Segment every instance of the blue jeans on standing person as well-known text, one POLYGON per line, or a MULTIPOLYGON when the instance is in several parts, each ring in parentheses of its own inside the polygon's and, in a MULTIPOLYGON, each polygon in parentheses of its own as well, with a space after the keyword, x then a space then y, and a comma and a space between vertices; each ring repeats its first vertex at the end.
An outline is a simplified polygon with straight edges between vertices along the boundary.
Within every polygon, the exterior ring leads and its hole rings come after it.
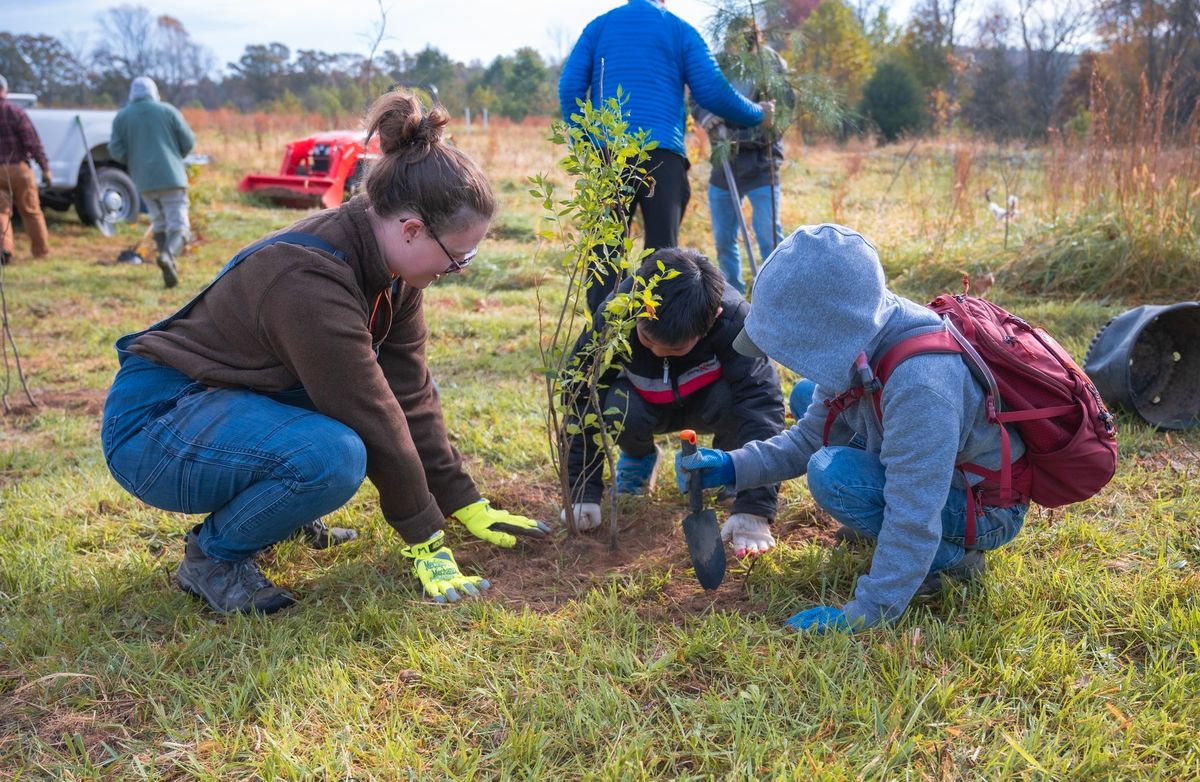
MULTIPOLYGON (((826 446, 811 457, 807 472, 810 491, 815 501, 839 522, 855 531, 876 539, 883 524, 885 504, 884 493, 885 477, 884 468, 877 455, 851 446, 826 446)), ((966 511, 966 492, 952 487, 942 512, 942 539, 929 572, 938 572, 957 565, 965 557, 966 511)), ((972 549, 991 550, 1010 542, 1022 528, 1028 506, 1023 504, 1004 508, 984 505, 983 515, 976 519, 976 537, 972 549)))
POLYGON ((145 503, 164 510, 207 515, 199 531, 199 546, 211 560, 241 561, 346 503, 357 491, 366 473, 366 452, 362 441, 352 429, 316 411, 302 387, 273 395, 242 388, 214 388, 198 383, 176 370, 127 354, 106 400, 102 428, 103 453, 110 471, 121 486, 145 503))
MULTIPOLYGON (((742 204, 735 204, 730 191, 710 184, 708 190, 709 207, 719 267, 729 283, 742 293, 747 290, 742 276, 739 241, 741 242, 738 214, 742 204)), ((751 227, 758 246, 757 264, 761 264, 784 237, 778 213, 780 208, 779 187, 775 187, 775 209, 774 240, 772 240, 771 186, 763 186, 740 194, 744 198, 749 198, 752 211, 751 227)))

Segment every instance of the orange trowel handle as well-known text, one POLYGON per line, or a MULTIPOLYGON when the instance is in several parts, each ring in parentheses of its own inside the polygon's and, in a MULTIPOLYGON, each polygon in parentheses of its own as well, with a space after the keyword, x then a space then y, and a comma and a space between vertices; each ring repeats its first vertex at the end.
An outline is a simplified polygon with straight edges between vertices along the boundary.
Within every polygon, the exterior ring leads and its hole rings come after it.
MULTIPOLYGON (((698 512, 703 509, 702 483, 697 476, 689 474, 687 478, 689 505, 692 512, 698 512)), ((682 454, 686 456, 696 453, 697 449, 697 433, 690 429, 684 429, 679 434, 681 442, 682 454)))

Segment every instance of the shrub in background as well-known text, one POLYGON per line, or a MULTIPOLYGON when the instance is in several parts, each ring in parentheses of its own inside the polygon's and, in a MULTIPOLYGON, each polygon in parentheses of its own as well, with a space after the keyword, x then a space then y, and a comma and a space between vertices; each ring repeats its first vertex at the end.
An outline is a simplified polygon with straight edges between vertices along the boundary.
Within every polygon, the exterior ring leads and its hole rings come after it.
POLYGON ((875 124, 883 141, 892 142, 906 132, 918 129, 924 122, 923 99, 920 87, 916 79, 904 64, 894 61, 882 62, 865 84, 863 97, 859 111, 875 124))

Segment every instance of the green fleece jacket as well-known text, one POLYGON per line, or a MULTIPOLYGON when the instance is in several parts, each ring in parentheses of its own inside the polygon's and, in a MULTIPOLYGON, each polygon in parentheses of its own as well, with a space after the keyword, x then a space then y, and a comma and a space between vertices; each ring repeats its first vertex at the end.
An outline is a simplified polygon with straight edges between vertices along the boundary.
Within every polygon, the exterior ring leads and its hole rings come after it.
POLYGON ((159 330, 142 335, 129 349, 139 356, 174 368, 207 385, 277 392, 302 386, 320 412, 350 427, 363 440, 367 453, 367 476, 378 489, 382 515, 410 544, 425 541, 444 526, 444 518, 481 498, 445 428, 438 392, 426 364, 426 331, 422 291, 402 284, 391 293, 392 280, 367 219, 365 195, 305 218, 285 230, 315 234, 345 254, 345 262, 319 250, 280 242, 260 250, 222 276, 184 317, 159 330), (378 304, 378 321, 372 330, 368 319, 378 304))
POLYGON ((125 165, 140 191, 188 187, 188 182, 183 159, 193 148, 195 141, 194 134, 178 110, 169 104, 145 98, 130 103, 118 113, 114 119, 108 150, 113 159, 125 165))

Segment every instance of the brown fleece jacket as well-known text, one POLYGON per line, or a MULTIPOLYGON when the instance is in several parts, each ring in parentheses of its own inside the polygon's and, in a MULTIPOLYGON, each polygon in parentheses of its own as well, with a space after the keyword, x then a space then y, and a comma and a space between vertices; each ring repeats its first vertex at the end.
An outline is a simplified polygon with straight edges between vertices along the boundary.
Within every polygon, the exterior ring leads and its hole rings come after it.
MULTIPOLYGON (((173 368, 206 385, 276 392, 302 385, 320 412, 352 428, 367 446, 367 475, 378 490, 383 516, 409 543, 423 542, 443 527, 445 516, 480 499, 480 494, 462 465, 462 457, 449 441, 436 388, 426 365, 426 331, 422 291, 401 284, 392 301, 393 319, 376 357, 368 320, 377 295, 391 286, 391 278, 366 216, 367 199, 361 195, 337 209, 316 213, 285 230, 315 234, 346 255, 345 262, 319 250, 283 243, 267 246, 240 263, 212 286, 189 313, 163 330, 142 335, 130 348, 133 353, 173 368)), ((386 292, 378 316, 386 321, 388 310, 386 292)), ((384 334, 377 322, 375 335, 384 334)))

